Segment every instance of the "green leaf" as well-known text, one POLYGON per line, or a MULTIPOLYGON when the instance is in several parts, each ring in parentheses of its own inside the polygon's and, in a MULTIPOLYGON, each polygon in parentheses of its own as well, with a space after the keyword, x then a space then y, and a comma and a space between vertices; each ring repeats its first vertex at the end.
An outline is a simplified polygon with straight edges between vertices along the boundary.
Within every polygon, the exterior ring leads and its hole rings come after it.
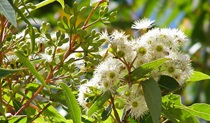
MULTIPOLYGON (((141 78, 148 73, 162 65, 164 62, 165 64, 165 61, 169 59, 166 58, 160 58, 162 59, 155 60, 151 62, 147 63, 144 64, 133 71, 132 70, 131 77, 134 82, 135 81, 141 78)), ((127 74, 126 79, 128 76, 127 74)))
POLYGON ((13 26, 17 28, 17 24, 16 19, 15 12, 13 8, 9 2, 8 0, 0 0, 0 13, 2 13, 13 26))
POLYGON ((8 119, 9 123, 27 123, 27 116, 25 115, 16 115, 18 116, 13 116, 9 118, 8 119))
POLYGON ((176 123, 190 123, 188 122, 193 123, 198 123, 198 122, 195 116, 190 110, 189 112, 189 107, 185 106, 181 103, 181 96, 179 95, 173 94, 169 94, 171 95, 167 95, 162 98, 162 110, 163 114, 173 122, 176 123))
POLYGON ((112 111, 112 104, 111 104, 109 105, 108 105, 102 113, 101 116, 101 120, 104 121, 109 117, 112 111))
MULTIPOLYGON (((20 103, 21 102, 16 99, 13 99, 13 105, 15 109, 16 113, 22 106, 22 104, 20 103)), ((24 109, 23 114, 23 115, 27 115, 26 111, 24 109)))
POLYGON ((160 87, 162 94, 167 94, 171 92, 180 87, 177 81, 173 78, 169 76, 163 75, 161 75, 159 81, 158 79, 158 83, 160 87))
POLYGON ((55 100, 57 101, 55 102, 58 102, 64 105, 68 104, 66 102, 66 98, 63 92, 61 91, 56 92, 58 93, 52 93, 48 91, 44 90, 43 89, 43 94, 44 94, 50 97, 55 100))
POLYGON ((25 66, 28 68, 31 73, 33 73, 33 74, 45 87, 49 89, 44 80, 42 77, 31 63, 20 51, 17 51, 15 52, 16 54, 22 62, 24 65, 25 66))
POLYGON ((66 101, 69 113, 71 116, 74 122, 75 123, 81 123, 81 110, 74 95, 69 88, 65 83, 58 83, 60 84, 62 89, 63 89, 64 94, 66 97, 66 101))
MULTIPOLYGON (((5 120, 7 118, 5 114, 5 107, 4 109, 2 103, 0 103, 0 111, 1 115, 3 115, 2 119, 5 120)), ((1 117, 0 120, 1 122, 1 117)))
POLYGON ((41 2, 37 4, 36 5, 36 9, 43 7, 47 5, 56 1, 58 1, 61 5, 64 10, 64 0, 46 0, 41 2))
POLYGON ((167 110, 163 108, 162 109, 164 114, 174 123, 198 123, 197 119, 189 112, 180 108, 175 108, 167 109, 167 110))
MULTIPOLYGON (((96 6, 99 2, 101 0, 90 0, 90 6, 96 6)), ((107 0, 105 1, 99 5, 103 6, 108 6, 109 0, 107 0)))
POLYGON ((201 103, 195 103, 197 104, 192 104, 194 105, 190 106, 189 107, 187 110, 195 116, 197 116, 205 120, 210 121, 210 105, 209 104, 201 103))
POLYGON ((107 91, 104 93, 92 104, 87 113, 88 116, 91 116, 96 110, 100 109, 103 105, 111 96, 111 92, 109 91, 107 91))
POLYGON ((19 17, 20 15, 22 19, 28 24, 29 28, 29 33, 31 40, 31 52, 33 52, 35 47, 35 33, 33 27, 26 17, 25 16, 17 7, 18 6, 16 6, 12 4, 12 6, 14 9, 19 15, 19 17))
POLYGON ((9 74, 15 73, 16 72, 21 70, 23 69, 8 69, 0 68, 0 78, 7 76, 9 74))
POLYGON ((152 118, 150 114, 151 113, 146 113, 148 114, 143 115, 143 117, 141 117, 139 122, 142 123, 153 123, 152 118))
POLYGON ((61 122, 66 123, 67 122, 66 118, 61 115, 53 106, 49 106, 45 111, 44 109, 43 115, 48 117, 48 119, 49 117, 51 121, 59 123, 63 123, 61 122))
POLYGON ((61 5, 64 10, 65 5, 64 0, 57 0, 61 5))
POLYGON ((191 76, 187 81, 190 82, 194 82, 204 80, 210 79, 210 76, 201 72, 195 71, 194 71, 191 76))
POLYGON ((147 105, 149 109, 150 115, 151 113, 153 123, 159 123, 159 119, 161 112, 161 91, 159 87, 157 82, 155 80, 151 79, 144 81, 142 84, 144 94, 147 105))

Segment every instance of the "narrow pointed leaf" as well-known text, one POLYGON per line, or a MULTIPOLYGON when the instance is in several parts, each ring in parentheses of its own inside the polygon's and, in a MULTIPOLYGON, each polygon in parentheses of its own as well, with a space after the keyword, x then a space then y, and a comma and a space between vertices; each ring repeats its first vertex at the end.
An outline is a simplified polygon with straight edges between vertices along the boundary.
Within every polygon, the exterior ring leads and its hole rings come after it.
POLYGON ((38 72, 32 64, 20 51, 17 51, 15 52, 16 54, 22 62, 24 65, 25 66, 26 66, 33 75, 47 88, 48 88, 48 87, 45 82, 43 78, 38 72))
MULTIPOLYGON (((100 0, 90 0, 90 6, 96 6, 100 0)), ((109 0, 104 1, 101 5, 102 6, 108 6, 108 4, 109 0)))
POLYGON ((37 4, 36 5, 36 9, 43 7, 57 0, 45 0, 37 4))
POLYGON ((4 77, 10 74, 12 74, 18 71, 23 70, 21 69, 8 69, 0 68, 0 78, 4 77))
POLYGON ((56 1, 60 3, 63 9, 64 9, 65 3, 64 5, 64 0, 45 0, 37 4, 36 5, 36 9, 43 7, 47 5, 56 1))
POLYGON ((13 8, 9 2, 8 0, 0 0, 0 13, 2 13, 13 26, 17 28, 17 24, 16 19, 15 12, 13 8))
POLYGON ((159 119, 161 112, 161 91, 159 87, 157 82, 155 80, 151 79, 144 81, 142 84, 144 94, 147 105, 149 109, 150 115, 151 113, 153 123, 159 123, 159 119))
MULTIPOLYGON (((6 119, 5 111, 5 107, 4 109, 2 103, 0 103, 0 112, 3 116, 3 119, 6 119)), ((0 119, 1 121, 1 117, 0 119)))
POLYGON ((92 105, 89 109, 87 113, 88 116, 91 116, 96 110, 100 109, 103 105, 111 96, 111 92, 109 91, 107 91, 101 95, 92 105))
MULTIPOLYGON (((144 64, 133 71, 132 70, 131 77, 133 81, 134 79, 134 81, 139 79, 143 77, 143 76, 147 74, 153 70, 157 68, 167 61, 169 59, 165 58, 160 58, 162 59, 155 60, 151 62, 147 63, 144 64)), ((128 77, 128 76, 129 75, 125 76, 128 77)))
MULTIPOLYGON (((22 107, 22 106, 21 102, 16 99, 13 99, 13 105, 16 112, 22 107)), ((26 111, 24 110, 22 114, 25 115, 27 115, 26 111)))
POLYGON ((63 89, 63 92, 66 98, 66 101, 69 113, 71 116, 74 122, 75 123, 81 123, 81 110, 74 95, 69 88, 65 83, 58 83, 60 84, 62 89, 63 89))
POLYGON ((61 5, 64 10, 65 5, 64 0, 57 0, 61 5))
POLYGON ((31 41, 31 52, 33 52, 35 47, 35 33, 33 27, 26 17, 25 16, 17 7, 18 6, 16 6, 12 4, 12 6, 16 12, 17 12, 19 16, 22 16, 20 17, 24 20, 23 21, 27 23, 29 27, 29 33, 31 41))
POLYGON ((43 116, 50 118, 51 120, 51 121, 59 123, 66 123, 67 122, 66 118, 59 113, 53 106, 49 106, 46 110, 44 110, 43 114, 45 115, 43 116))
POLYGON ((191 82, 193 82, 205 80, 210 79, 210 76, 201 72, 195 71, 194 71, 190 78, 186 81, 191 82))
POLYGON ((108 105, 102 113, 101 116, 101 120, 104 121, 109 117, 112 111, 112 105, 110 105, 112 104, 108 105))

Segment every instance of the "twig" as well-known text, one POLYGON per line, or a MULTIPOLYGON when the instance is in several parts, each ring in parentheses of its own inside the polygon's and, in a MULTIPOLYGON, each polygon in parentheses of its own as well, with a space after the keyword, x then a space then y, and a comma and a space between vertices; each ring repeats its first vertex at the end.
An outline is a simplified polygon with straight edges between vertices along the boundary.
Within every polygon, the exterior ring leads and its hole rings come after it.
POLYGON ((32 118, 31 122, 38 118, 51 104, 51 102, 48 102, 46 106, 41 110, 40 109, 39 113, 32 118))
MULTIPOLYGON (((71 53, 71 52, 75 50, 74 43, 75 45, 76 39, 77 39, 79 35, 77 33, 76 36, 75 34, 70 42, 69 40, 69 47, 65 54, 64 53, 63 61, 64 63, 64 61, 71 53)), ((98 19, 92 23, 88 25, 87 25, 89 20, 90 20, 91 17, 94 12, 99 6, 99 5, 105 1, 101 0, 100 0, 97 5, 93 8, 85 21, 83 26, 82 29, 83 30, 84 30, 88 27, 99 21, 99 19, 98 19)))
POLYGON ((114 103, 114 99, 111 95, 111 102, 113 107, 114 113, 117 123, 120 123, 120 118, 118 113, 115 107, 114 103))
POLYGON ((170 120, 168 119, 165 120, 161 123, 165 123, 170 120))
MULTIPOLYGON (((44 85, 41 85, 31 98, 14 114, 17 115, 21 114, 24 109, 29 106, 29 105, 34 99, 42 90, 44 87, 44 85)), ((51 69, 45 81, 46 85, 47 84, 49 83, 51 78, 52 78, 53 72, 52 66, 51 69)))

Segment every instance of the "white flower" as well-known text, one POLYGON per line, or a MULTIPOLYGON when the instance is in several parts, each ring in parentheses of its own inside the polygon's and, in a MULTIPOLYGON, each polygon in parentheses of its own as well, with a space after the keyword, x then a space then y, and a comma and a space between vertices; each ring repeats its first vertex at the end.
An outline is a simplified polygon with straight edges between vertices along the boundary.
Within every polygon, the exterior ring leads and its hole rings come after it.
POLYGON ((151 28, 154 24, 155 21, 153 20, 149 20, 151 19, 143 18, 145 19, 140 19, 134 22, 134 23, 131 28, 134 29, 141 30, 144 29, 142 30, 146 29, 151 28))
POLYGON ((39 44, 43 43, 48 40, 47 39, 45 36, 41 35, 41 36, 35 39, 35 42, 39 44))
POLYGON ((172 77, 177 80, 177 83, 178 81, 179 85, 183 85, 185 82, 191 75, 193 71, 192 67, 191 66, 189 57, 184 54, 180 53, 171 53, 170 56, 172 60, 169 61, 164 64, 163 65, 164 69, 165 67, 165 71, 161 72, 162 75, 167 75, 172 77))
POLYGON ((121 40, 122 42, 127 41, 128 36, 127 34, 126 36, 124 31, 120 31, 114 30, 111 35, 110 38, 111 36, 111 43, 120 43, 121 40))
POLYGON ((58 49, 64 50, 68 50, 69 46, 69 42, 67 42, 58 47, 58 49))
POLYGON ((121 96, 121 98, 123 102, 125 105, 125 110, 127 111, 131 111, 129 112, 132 117, 137 118, 141 117, 142 116, 146 113, 147 113, 148 109, 147 105, 146 104, 145 98, 144 97, 142 88, 140 88, 138 84, 134 84, 130 87, 129 85, 125 85, 121 87, 122 91, 119 92, 121 96))
POLYGON ((107 30, 105 30, 101 32, 100 35, 100 39, 105 39, 107 41, 111 40, 110 39, 110 38, 108 34, 107 30))
POLYGON ((180 44, 182 45, 184 42, 188 41, 187 37, 186 36, 181 30, 177 29, 171 29, 170 34, 173 36, 174 40, 175 41, 180 44))
POLYGON ((138 94, 137 95, 131 94, 130 98, 129 98, 125 104, 126 111, 129 111, 130 109, 130 113, 131 117, 137 118, 136 119, 141 117, 148 112, 149 109, 148 108, 145 100, 144 95, 138 94))
POLYGON ((47 54, 41 54, 41 57, 47 61, 45 62, 52 62, 52 56, 47 54))
POLYGON ((7 52, 5 59, 4 57, 3 62, 7 63, 6 64, 10 63, 14 63, 15 62, 19 59, 15 54, 11 53, 12 54, 8 53, 7 52))
POLYGON ((87 104, 87 96, 86 98, 85 94, 90 93, 90 90, 88 86, 86 85, 88 84, 84 84, 80 86, 78 92, 79 92, 77 100, 78 102, 85 110, 88 109, 87 104))
POLYGON ((123 58, 127 63, 131 63, 135 57, 136 55, 136 53, 133 48, 132 41, 128 40, 128 36, 124 34, 126 32, 120 31, 115 30, 110 37, 112 37, 109 39, 111 39, 110 41, 111 45, 110 47, 112 48, 114 52, 113 53, 114 56, 119 58, 123 58))
POLYGON ((135 50, 137 57, 134 63, 134 67, 138 67, 143 64, 149 62, 151 59, 151 55, 150 46, 151 48, 150 44, 147 43, 143 41, 139 38, 140 39, 133 39, 132 41, 134 50, 135 50))
POLYGON ((122 64, 118 59, 110 58, 107 59, 97 66, 94 73, 94 77, 92 78, 97 78, 98 84, 100 89, 105 90, 112 89, 112 87, 116 81, 118 78, 119 80, 120 74, 120 67, 122 64))

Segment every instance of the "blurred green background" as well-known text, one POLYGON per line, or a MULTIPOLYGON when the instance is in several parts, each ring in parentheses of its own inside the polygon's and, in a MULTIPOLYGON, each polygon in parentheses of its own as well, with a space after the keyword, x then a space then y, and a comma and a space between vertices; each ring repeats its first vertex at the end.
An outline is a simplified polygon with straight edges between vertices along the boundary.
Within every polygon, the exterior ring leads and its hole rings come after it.
MULTIPOLYGON (((115 21, 111 23, 111 25, 106 26, 102 24, 95 25, 93 27, 100 30, 105 28, 109 30, 120 29, 124 30, 130 34, 135 34, 136 32, 130 28, 133 22, 134 21, 141 18, 149 18, 156 21, 156 27, 178 28, 182 30, 189 38, 189 43, 185 44, 183 48, 184 52, 188 53, 192 60, 192 65, 196 71, 200 71, 209 75, 210 75, 210 0, 109 0, 109 12, 114 10, 118 11, 117 17, 115 21)), ((184 86, 179 90, 175 93, 183 94, 183 103, 187 105, 198 102, 204 102, 210 104, 210 84, 209 80, 200 82, 190 83, 184 86)), ((32 15, 38 23, 44 21, 49 22, 53 27, 57 28, 56 25, 57 22, 64 14, 60 5, 57 1, 48 5, 33 12, 32 15)), ((76 0, 80 8, 85 5, 89 5, 90 1, 88 0, 76 0)), ((74 0, 65 0, 65 3, 72 7, 74 0)), ((88 11, 79 18, 83 21, 89 13, 88 11)), ((27 0, 35 4, 40 2, 43 0, 27 0)))

